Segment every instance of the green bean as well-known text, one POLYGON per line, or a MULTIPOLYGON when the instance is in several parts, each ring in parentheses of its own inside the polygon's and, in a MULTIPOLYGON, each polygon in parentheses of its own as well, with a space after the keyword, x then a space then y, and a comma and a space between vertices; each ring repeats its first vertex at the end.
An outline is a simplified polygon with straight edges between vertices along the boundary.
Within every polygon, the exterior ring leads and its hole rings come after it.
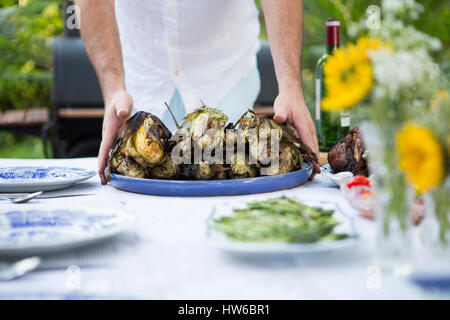
POLYGON ((347 238, 348 234, 337 234, 332 232, 338 223, 333 217, 334 210, 328 210, 307 206, 294 198, 282 196, 283 197, 259 201, 254 201, 247 203, 247 208, 234 210, 234 213, 230 216, 222 217, 214 220, 214 228, 225 233, 231 239, 237 241, 278 242, 305 243, 311 243, 321 241, 334 241, 347 238))

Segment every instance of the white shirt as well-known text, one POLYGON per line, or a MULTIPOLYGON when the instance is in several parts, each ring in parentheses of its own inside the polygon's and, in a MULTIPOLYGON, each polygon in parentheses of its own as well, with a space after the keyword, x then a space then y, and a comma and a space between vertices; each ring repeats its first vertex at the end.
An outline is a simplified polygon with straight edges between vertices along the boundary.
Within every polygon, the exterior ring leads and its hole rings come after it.
POLYGON ((127 89, 134 98, 134 108, 151 112, 161 117, 165 111, 164 102, 169 102, 175 90, 178 89, 186 109, 187 114, 200 105, 200 100, 212 106, 217 105, 256 64, 256 54, 259 48, 259 26, 258 11, 253 0, 116 0, 116 14, 122 46, 125 74, 127 89))

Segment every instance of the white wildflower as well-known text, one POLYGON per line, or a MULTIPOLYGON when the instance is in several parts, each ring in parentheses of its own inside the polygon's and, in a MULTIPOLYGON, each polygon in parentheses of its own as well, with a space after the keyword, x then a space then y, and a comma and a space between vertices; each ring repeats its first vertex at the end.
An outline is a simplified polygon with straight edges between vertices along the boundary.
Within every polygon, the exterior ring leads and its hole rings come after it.
POLYGON ((351 22, 348 27, 347 30, 347 34, 349 38, 356 38, 358 35, 360 28, 359 24, 355 22, 351 22))
POLYGON ((373 93, 375 98, 379 99, 383 99, 386 95, 387 93, 385 88, 380 86, 375 86, 373 93))
POLYGON ((389 16, 407 16, 411 19, 416 20, 424 10, 424 6, 414 0, 382 0, 382 8, 384 13, 389 16))
POLYGON ((437 38, 431 38, 429 42, 430 48, 434 51, 438 51, 442 49, 442 42, 437 38))
MULTIPOLYGON (((384 89, 386 93, 390 98, 394 99, 400 91, 405 88, 411 88, 419 84, 427 78, 431 76, 435 69, 431 58, 423 48, 409 51, 403 50, 392 53, 390 50, 381 50, 370 52, 371 62, 372 60, 374 78, 379 86, 384 89)), ((378 89, 375 93, 377 95, 382 95, 382 89, 378 89)))
POLYGON ((402 0, 383 0, 382 3, 382 7, 384 11, 389 12, 397 12, 404 9, 404 1, 402 0))

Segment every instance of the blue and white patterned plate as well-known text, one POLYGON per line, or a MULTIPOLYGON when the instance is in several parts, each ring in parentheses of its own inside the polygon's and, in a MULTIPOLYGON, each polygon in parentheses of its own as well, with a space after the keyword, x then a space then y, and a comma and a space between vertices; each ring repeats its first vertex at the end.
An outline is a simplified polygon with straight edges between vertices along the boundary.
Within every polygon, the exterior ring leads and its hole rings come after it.
POLYGON ((63 189, 71 186, 78 182, 91 178, 96 174, 95 171, 80 168, 60 167, 6 167, 4 168, 0 168, 0 192, 25 192, 48 191, 63 189))
POLYGON ((128 229, 134 221, 134 215, 116 208, 103 208, 99 209, 85 208, 68 209, 63 207, 51 207, 40 205, 34 205, 23 207, 9 205, 0 210, 0 256, 13 255, 35 255, 49 253, 88 244, 110 237, 128 229))

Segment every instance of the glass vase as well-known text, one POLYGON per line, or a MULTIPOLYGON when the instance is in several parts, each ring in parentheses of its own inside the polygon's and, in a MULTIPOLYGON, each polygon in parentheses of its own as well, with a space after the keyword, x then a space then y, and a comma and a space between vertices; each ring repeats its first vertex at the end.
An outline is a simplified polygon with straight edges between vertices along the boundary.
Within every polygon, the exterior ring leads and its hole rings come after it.
POLYGON ((368 122, 360 126, 368 153, 369 167, 375 191, 375 204, 374 208, 376 228, 375 262, 380 268, 391 271, 397 275, 406 275, 412 273, 414 262, 412 232, 411 206, 413 198, 413 192, 407 183, 404 175, 398 167, 398 163, 395 139, 395 135, 398 127, 389 124, 383 125, 368 122))
POLYGON ((444 183, 424 195, 426 214, 420 228, 420 236, 422 246, 425 252, 437 258, 444 259, 448 262, 450 262, 450 199, 449 195, 450 185, 450 177, 447 177, 444 183))

